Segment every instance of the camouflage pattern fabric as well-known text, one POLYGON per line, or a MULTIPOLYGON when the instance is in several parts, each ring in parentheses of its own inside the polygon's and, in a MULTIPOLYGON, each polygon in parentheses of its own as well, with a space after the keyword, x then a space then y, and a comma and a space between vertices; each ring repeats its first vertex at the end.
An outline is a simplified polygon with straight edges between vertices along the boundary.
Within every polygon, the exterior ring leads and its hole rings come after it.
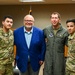
POLYGON ((66 69, 66 75, 70 75, 72 74, 67 74, 68 73, 70 72, 73 73, 72 75, 75 75, 75 32, 72 36, 70 35, 69 34, 68 41, 68 55, 66 63, 66 69), (69 72, 68 72, 68 71, 69 71, 69 72))
POLYGON ((67 68, 66 70, 66 74, 64 75, 75 75, 75 72, 71 71, 70 72, 67 68))
MULTIPOLYGON (((5 65, 12 64, 12 63, 14 59, 13 46, 14 39, 13 35, 13 31, 11 30, 10 29, 8 33, 4 33, 2 28, 0 28, 0 75, 2 75, 4 74, 1 74, 1 66, 5 68, 7 68, 3 66, 5 65)), ((4 75, 7 75, 5 73, 4 75)), ((10 75, 12 75, 11 73, 10 75)), ((3 68, 2 67, 2 69, 3 69, 3 68)), ((4 70, 3 71, 4 73, 4 70)))
POLYGON ((4 65, 0 65, 0 75, 13 75, 13 69, 12 64, 8 64, 4 65))

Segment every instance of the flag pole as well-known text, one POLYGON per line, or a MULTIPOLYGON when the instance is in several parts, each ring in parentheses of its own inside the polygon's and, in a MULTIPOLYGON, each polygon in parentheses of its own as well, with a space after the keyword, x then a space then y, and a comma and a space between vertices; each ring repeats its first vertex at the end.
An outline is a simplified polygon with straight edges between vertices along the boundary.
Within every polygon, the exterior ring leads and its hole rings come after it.
POLYGON ((32 7, 30 6, 29 14, 32 15, 32 7))

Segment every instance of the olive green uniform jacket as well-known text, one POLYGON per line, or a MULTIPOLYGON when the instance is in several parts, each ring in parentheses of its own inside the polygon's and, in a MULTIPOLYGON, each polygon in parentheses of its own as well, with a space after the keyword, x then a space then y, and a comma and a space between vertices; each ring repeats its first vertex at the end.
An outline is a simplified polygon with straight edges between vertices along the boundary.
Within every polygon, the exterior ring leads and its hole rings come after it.
POLYGON ((54 31, 52 27, 53 26, 50 26, 44 29, 44 33, 46 40, 46 50, 45 61, 44 74, 45 75, 64 75, 65 67, 65 62, 64 51, 64 47, 67 43, 68 33, 65 29, 66 28, 63 28, 60 24, 60 27, 57 31, 56 35, 54 35, 54 31))

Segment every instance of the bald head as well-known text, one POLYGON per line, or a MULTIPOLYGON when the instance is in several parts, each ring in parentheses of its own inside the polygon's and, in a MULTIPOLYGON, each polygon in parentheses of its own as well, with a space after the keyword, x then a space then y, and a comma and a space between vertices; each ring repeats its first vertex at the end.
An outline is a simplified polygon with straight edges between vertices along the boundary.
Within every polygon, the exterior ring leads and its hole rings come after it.
POLYGON ((33 16, 28 14, 28 16, 27 14, 24 18, 24 20, 29 20, 34 22, 34 17, 33 16))

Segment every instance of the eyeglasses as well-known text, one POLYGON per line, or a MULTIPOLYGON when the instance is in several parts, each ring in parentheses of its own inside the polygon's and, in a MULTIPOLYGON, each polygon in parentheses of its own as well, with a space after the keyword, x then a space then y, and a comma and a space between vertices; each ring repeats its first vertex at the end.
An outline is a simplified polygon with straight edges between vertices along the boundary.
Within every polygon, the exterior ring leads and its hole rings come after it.
POLYGON ((29 20, 23 20, 26 22, 33 22, 35 21, 29 20))

